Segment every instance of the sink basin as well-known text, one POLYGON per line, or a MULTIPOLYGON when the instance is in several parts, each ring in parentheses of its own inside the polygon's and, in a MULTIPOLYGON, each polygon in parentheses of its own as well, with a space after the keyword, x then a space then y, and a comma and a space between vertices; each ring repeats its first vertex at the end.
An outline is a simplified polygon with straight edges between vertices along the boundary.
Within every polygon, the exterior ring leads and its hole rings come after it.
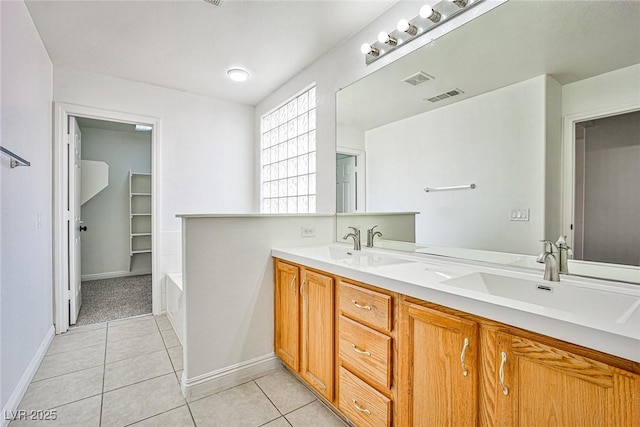
POLYGON ((572 285, 564 282, 535 281, 480 272, 447 280, 441 283, 477 292, 523 302, 546 308, 558 310, 607 322, 626 323, 640 307, 640 297, 627 294, 572 285))
POLYGON ((398 264, 402 264, 412 262, 407 260, 381 254, 351 250, 347 250, 343 248, 335 247, 330 247, 329 252, 332 259, 337 263, 353 267, 375 267, 398 264))

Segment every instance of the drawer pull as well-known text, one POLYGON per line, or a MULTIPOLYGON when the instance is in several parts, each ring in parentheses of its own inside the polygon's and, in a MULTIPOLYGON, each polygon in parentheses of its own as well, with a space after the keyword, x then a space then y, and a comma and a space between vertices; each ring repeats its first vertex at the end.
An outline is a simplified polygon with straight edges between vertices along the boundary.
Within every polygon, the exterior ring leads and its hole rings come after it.
POLYGON ((371 310, 372 308, 372 307, 367 305, 363 305, 359 304, 356 300, 352 300, 352 303, 358 308, 367 310, 371 310))
POLYGON ((508 396, 509 391, 508 387, 505 386, 504 381, 504 365, 507 359, 507 355, 504 351, 501 354, 501 362, 499 370, 500 386, 501 384, 503 394, 508 396))
POLYGON ((462 367, 462 373, 464 377, 468 376, 468 371, 465 366, 465 359, 466 351, 468 347, 469 343, 469 339, 465 337, 463 347, 460 358, 462 367))
POLYGON ((368 351, 360 349, 354 344, 352 342, 352 346, 355 352, 361 354, 368 356, 371 356, 371 353, 368 351))
POLYGON ((369 415, 371 414, 371 411, 367 409, 365 409, 359 406, 357 401, 356 399, 352 399, 353 404, 356 410, 358 410, 358 411, 366 414, 369 415))

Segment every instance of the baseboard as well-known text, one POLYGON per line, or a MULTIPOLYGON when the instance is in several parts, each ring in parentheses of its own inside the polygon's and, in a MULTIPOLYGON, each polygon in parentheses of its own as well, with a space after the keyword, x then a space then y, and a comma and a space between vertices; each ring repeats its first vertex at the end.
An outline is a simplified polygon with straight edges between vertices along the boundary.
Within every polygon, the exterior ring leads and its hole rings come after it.
POLYGON ((136 271, 119 271, 102 273, 98 273, 82 275, 81 278, 82 281, 86 281, 116 278, 151 274, 151 270, 138 270, 136 271))
POLYGON ((192 378, 182 378, 181 383, 182 392, 185 397, 192 397, 201 394, 225 389, 248 380, 254 379, 278 368, 281 362, 273 352, 266 355, 233 365, 192 378))
POLYGON ((0 427, 7 427, 11 419, 13 414, 15 414, 23 397, 26 392, 28 387, 36 373, 53 339, 55 335, 55 330, 53 324, 43 339, 36 353, 27 367, 18 383, 14 389, 2 410, 2 415, 0 418, 0 427))

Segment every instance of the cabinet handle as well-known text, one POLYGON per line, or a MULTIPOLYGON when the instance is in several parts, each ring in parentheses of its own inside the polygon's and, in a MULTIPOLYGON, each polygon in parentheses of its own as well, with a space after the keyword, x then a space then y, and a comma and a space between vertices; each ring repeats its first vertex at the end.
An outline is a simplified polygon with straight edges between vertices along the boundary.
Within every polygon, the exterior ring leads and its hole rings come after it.
POLYGON ((355 352, 361 354, 368 356, 371 356, 371 353, 368 351, 359 349, 356 345, 352 343, 352 346, 355 352))
POLYGON ((293 291, 295 296, 296 291, 296 287, 294 285, 297 278, 297 275, 294 275, 290 283, 290 287, 293 291))
POLYGON ((465 359, 466 351, 468 347, 469 343, 469 339, 465 337, 463 347, 460 358, 461 361, 462 371, 463 376, 468 376, 468 371, 465 366, 465 359))
POLYGON ((503 394, 508 396, 509 391, 508 387, 505 386, 504 381, 504 365, 507 360, 507 356, 506 352, 502 352, 501 355, 501 362, 499 370, 500 386, 501 384, 503 394))
POLYGON ((359 308, 367 310, 371 310, 372 308, 371 306, 365 305, 360 305, 356 300, 352 300, 352 303, 358 308, 359 308))
POLYGON ((357 401, 356 399, 352 399, 353 404, 356 410, 358 410, 358 411, 366 414, 369 415, 371 414, 371 411, 367 409, 365 409, 359 406, 357 401))
POLYGON ((305 280, 307 279, 303 280, 300 286, 300 295, 303 295, 303 287, 307 284, 307 280, 305 280))

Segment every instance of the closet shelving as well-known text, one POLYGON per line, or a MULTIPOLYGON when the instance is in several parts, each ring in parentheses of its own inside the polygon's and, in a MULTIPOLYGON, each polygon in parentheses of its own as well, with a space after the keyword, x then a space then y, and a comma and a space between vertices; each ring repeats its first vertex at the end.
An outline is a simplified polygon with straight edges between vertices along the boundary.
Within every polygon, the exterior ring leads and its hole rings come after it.
POLYGON ((129 179, 130 235, 129 236, 130 248, 130 271, 133 264, 133 257, 140 254, 150 254, 152 250, 151 215, 151 173, 144 173, 134 172, 129 170, 129 179))

